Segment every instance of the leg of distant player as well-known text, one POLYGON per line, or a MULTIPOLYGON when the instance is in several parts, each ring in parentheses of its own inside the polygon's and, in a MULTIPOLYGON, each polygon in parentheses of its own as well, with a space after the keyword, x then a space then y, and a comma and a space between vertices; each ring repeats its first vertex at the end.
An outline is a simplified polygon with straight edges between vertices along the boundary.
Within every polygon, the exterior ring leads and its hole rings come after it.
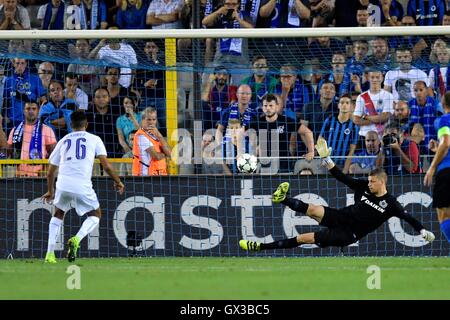
POLYGON ((99 223, 101 216, 101 209, 97 208, 96 210, 87 213, 88 217, 86 218, 77 234, 73 237, 69 239, 68 244, 69 247, 67 257, 70 263, 75 260, 77 253, 81 240, 94 230, 99 223))
POLYGON ((436 208, 438 217, 438 219, 442 233, 446 236, 448 242, 450 243, 450 208, 436 208))
POLYGON ((55 208, 55 213, 53 217, 51 219, 49 225, 49 230, 48 247, 45 259, 46 264, 47 263, 56 263, 56 258, 54 252, 56 244, 56 242, 63 224, 64 215, 63 211, 57 208, 55 208))
MULTIPOLYGON (((306 215, 320 223, 324 215, 325 210, 323 206, 320 206, 311 204, 307 204, 300 200, 286 197, 286 195, 289 189, 289 183, 283 182, 273 194, 273 203, 281 203, 287 206, 297 212, 306 213, 306 215)), ((255 251, 271 249, 293 248, 303 244, 315 244, 315 233, 304 233, 306 234, 301 234, 295 237, 281 240, 270 243, 264 244, 251 241, 241 240, 239 243, 244 250, 255 251)))

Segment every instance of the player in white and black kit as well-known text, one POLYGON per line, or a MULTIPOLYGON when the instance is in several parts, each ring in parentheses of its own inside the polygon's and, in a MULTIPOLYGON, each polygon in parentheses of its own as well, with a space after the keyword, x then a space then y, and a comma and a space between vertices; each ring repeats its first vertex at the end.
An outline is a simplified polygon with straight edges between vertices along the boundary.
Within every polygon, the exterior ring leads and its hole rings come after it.
POLYGON ((319 138, 316 147, 330 172, 336 179, 342 182, 355 191, 355 204, 339 209, 335 209, 323 206, 304 203, 303 201, 286 197, 289 187, 287 182, 282 183, 275 192, 272 199, 274 203, 281 203, 298 212, 304 213, 315 220, 322 226, 328 227, 317 232, 301 234, 296 237, 266 244, 245 240, 238 242, 243 250, 254 251, 273 249, 292 248, 304 244, 315 244, 321 247, 335 246, 344 247, 354 243, 376 229, 391 217, 395 216, 406 221, 429 242, 433 241, 435 237, 430 231, 425 230, 422 224, 410 215, 406 211, 396 199, 386 191, 387 174, 381 169, 377 168, 371 171, 367 180, 363 179, 355 179, 343 173, 333 162, 329 156, 332 148, 328 148, 324 139, 319 138))
POLYGON ((70 263, 75 260, 80 243, 83 238, 95 229, 99 222, 101 215, 101 209, 91 181, 95 157, 99 158, 102 167, 114 181, 116 190, 122 195, 125 186, 112 168, 107 159, 107 154, 104 143, 99 137, 86 131, 88 123, 84 112, 76 111, 71 114, 71 123, 73 131, 65 136, 58 142, 49 159, 49 167, 47 176, 48 192, 41 197, 47 202, 53 201, 55 208, 55 213, 50 221, 48 247, 45 262, 50 263, 56 263, 54 248, 63 223, 64 213, 75 207, 78 216, 88 215, 77 234, 68 240, 68 250, 67 257, 70 263), (59 169, 55 193, 55 177, 58 167, 59 169))

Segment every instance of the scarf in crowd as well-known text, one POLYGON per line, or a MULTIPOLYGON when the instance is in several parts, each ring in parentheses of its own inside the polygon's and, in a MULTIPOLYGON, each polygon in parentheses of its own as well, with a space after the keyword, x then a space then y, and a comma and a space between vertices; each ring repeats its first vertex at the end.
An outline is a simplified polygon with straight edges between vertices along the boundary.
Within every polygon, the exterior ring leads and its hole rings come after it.
MULTIPOLYGON (((42 159, 42 125, 39 119, 34 126, 30 143, 29 148, 29 159, 42 159)), ((13 135, 12 141, 15 149, 20 150, 20 158, 24 158, 22 154, 22 150, 23 136, 25 123, 23 120, 15 129, 13 135)))
POLYGON ((51 0, 50 0, 47 5, 45 13, 43 26, 43 30, 60 30, 64 29, 64 17, 65 5, 63 1, 62 0, 58 8, 55 19, 54 20, 52 24, 51 21, 53 13, 53 9, 54 7, 51 0))
POLYGON ((288 14, 287 21, 286 21, 282 23, 281 18, 283 9, 282 4, 280 0, 277 0, 275 8, 275 14, 272 19, 271 22, 271 28, 295 27, 300 27, 300 19, 298 15, 297 14, 295 7, 295 0, 289 0, 288 6, 287 9, 288 14))
MULTIPOLYGON (((228 53, 234 55, 241 55, 242 53, 242 38, 221 38, 220 41, 220 52, 224 53, 228 53)), ((239 22, 235 20, 231 23, 228 21, 223 20, 223 28, 228 29, 226 28, 240 29, 240 24, 239 22)), ((239 11, 239 15, 242 20, 243 18, 241 11, 240 13, 239 11)))
POLYGON ((91 13, 90 26, 92 30, 96 29, 97 28, 98 20, 99 5, 100 5, 98 0, 92 0, 91 9, 91 13))

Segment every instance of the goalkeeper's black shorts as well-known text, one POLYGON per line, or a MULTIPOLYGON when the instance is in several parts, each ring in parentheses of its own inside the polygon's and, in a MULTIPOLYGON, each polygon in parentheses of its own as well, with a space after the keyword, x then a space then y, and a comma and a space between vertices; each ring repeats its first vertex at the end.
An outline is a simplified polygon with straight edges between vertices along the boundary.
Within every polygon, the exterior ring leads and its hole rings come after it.
POLYGON ((450 168, 446 168, 437 172, 435 178, 435 182, 433 190, 433 201, 432 208, 445 208, 450 207, 450 199, 449 195, 450 185, 450 168))
POLYGON ((315 240, 315 244, 322 248, 330 246, 344 247, 356 242, 358 239, 354 233, 349 229, 350 222, 348 219, 346 214, 339 210, 331 208, 324 207, 325 210, 324 215, 320 224, 321 226, 326 227, 319 231, 314 233, 315 240))

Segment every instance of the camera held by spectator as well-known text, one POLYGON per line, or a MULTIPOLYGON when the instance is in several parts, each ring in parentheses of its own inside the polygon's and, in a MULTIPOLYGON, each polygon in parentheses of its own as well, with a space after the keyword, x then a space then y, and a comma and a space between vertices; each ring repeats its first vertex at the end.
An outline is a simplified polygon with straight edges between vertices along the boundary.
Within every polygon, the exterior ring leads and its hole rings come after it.
POLYGON ((391 133, 387 134, 382 137, 382 141, 385 148, 388 147, 393 144, 398 142, 399 140, 399 138, 397 134, 395 133, 391 133))

